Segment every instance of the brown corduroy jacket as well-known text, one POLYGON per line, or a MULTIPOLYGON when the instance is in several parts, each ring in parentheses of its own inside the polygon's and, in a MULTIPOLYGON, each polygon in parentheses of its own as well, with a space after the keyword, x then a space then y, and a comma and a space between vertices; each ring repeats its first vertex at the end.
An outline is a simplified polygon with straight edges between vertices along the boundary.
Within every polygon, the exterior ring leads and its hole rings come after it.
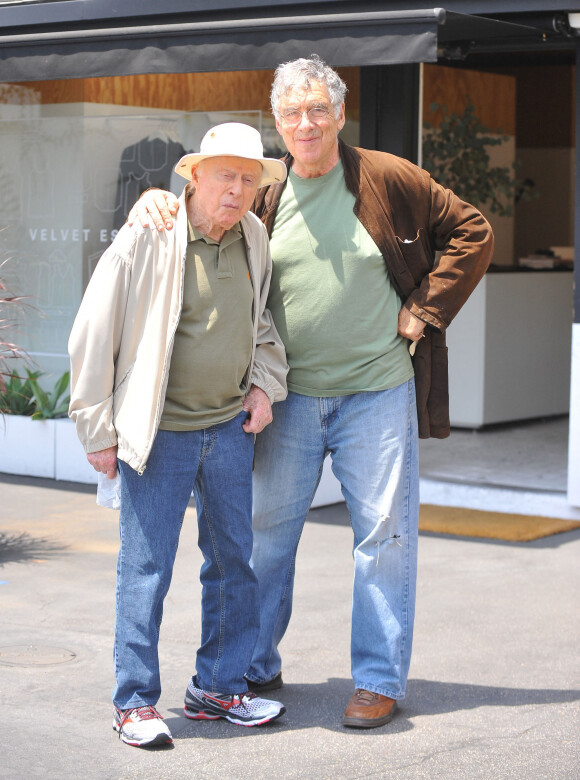
MULTIPOLYGON (((381 251, 393 286, 410 312, 427 323, 425 337, 418 342, 413 360, 415 373, 420 438, 449 436, 448 364, 445 331, 486 271, 493 253, 493 235, 490 225, 478 210, 435 182, 427 172, 406 160, 386 153, 356 148, 339 141, 339 148, 347 187, 356 199, 354 212, 381 251)), ((259 191, 253 208, 271 235, 278 206, 285 182, 259 191)), ((292 157, 288 154, 284 159, 289 168, 292 162, 292 157)))

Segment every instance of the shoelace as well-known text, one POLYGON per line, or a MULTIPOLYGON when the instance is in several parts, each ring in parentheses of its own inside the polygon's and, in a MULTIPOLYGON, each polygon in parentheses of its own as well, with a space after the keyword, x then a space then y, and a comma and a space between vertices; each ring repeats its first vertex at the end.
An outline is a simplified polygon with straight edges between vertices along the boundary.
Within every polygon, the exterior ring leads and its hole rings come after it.
POLYGON ((119 738, 124 725, 131 716, 136 711, 140 720, 145 720, 161 718, 160 714, 157 711, 152 705, 145 705, 138 707, 129 709, 125 711, 120 722, 119 738))
POLYGON ((364 701, 368 703, 372 702, 376 695, 369 691, 362 689, 357 689, 355 692, 356 698, 364 701))
POLYGON ((248 690, 247 692, 234 696, 233 699, 237 699, 240 706, 247 708, 248 704, 248 700, 249 701, 256 698, 256 694, 248 690))

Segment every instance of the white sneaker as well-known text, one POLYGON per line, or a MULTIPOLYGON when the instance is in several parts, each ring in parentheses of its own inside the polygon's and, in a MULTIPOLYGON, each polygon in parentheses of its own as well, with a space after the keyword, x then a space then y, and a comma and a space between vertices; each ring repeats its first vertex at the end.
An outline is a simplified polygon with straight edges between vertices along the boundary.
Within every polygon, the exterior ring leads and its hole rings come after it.
POLYGON ((263 724, 278 718, 285 712, 285 707, 279 702, 260 698, 250 691, 234 695, 211 693, 202 690, 195 685, 192 678, 189 682, 185 697, 184 716, 190 719, 209 720, 223 718, 237 725, 251 726, 263 724))
POLYGON ((123 710, 114 708, 113 729, 119 733, 119 737, 126 743, 133 746, 147 746, 167 744, 172 743, 172 737, 170 732, 156 708, 149 705, 123 710))

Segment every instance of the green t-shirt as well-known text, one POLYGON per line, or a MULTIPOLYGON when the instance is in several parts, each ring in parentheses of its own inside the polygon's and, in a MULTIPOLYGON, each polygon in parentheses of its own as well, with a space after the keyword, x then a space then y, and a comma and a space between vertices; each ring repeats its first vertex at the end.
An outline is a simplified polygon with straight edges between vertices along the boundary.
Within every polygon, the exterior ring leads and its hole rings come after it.
POLYGON ((241 411, 243 398, 246 391, 245 376, 251 360, 253 291, 249 275, 245 246, 239 223, 226 233, 219 244, 190 226, 189 240, 187 250, 182 309, 173 347, 165 402, 159 427, 164 430, 198 430, 233 418, 241 411))
POLYGON ((271 241, 273 272, 268 305, 286 349, 289 367, 288 389, 303 395, 330 396, 381 390, 398 386, 414 376, 407 341, 397 334, 397 320, 401 302, 389 281, 384 260, 377 246, 353 212, 355 197, 346 189, 342 164, 338 163, 331 172, 318 178, 302 179, 291 171, 278 208, 271 241))

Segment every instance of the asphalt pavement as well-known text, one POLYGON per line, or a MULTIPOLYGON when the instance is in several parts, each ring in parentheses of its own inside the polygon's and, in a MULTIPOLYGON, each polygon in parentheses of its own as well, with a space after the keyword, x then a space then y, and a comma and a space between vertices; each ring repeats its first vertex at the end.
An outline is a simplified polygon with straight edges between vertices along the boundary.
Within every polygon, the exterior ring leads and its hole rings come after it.
POLYGON ((478 778, 559 779, 580 777, 580 530, 522 544, 420 534, 419 577, 414 649, 406 698, 390 725, 371 730, 348 730, 341 725, 343 711, 352 692, 349 663, 350 602, 352 582, 352 536, 344 504, 311 510, 299 550, 293 620, 282 644, 284 687, 269 697, 281 700, 288 711, 279 721, 248 729, 222 721, 192 722, 182 716, 183 698, 200 634, 199 556, 194 508, 187 511, 172 584, 166 603, 160 646, 163 693, 158 706, 174 735, 174 745, 157 749, 137 749, 123 744, 111 728, 113 675, 112 654, 118 512, 97 507, 93 487, 0 475, 0 735, 0 778, 46 778, 96 780, 187 780, 338 779, 370 778, 473 780, 478 778))

